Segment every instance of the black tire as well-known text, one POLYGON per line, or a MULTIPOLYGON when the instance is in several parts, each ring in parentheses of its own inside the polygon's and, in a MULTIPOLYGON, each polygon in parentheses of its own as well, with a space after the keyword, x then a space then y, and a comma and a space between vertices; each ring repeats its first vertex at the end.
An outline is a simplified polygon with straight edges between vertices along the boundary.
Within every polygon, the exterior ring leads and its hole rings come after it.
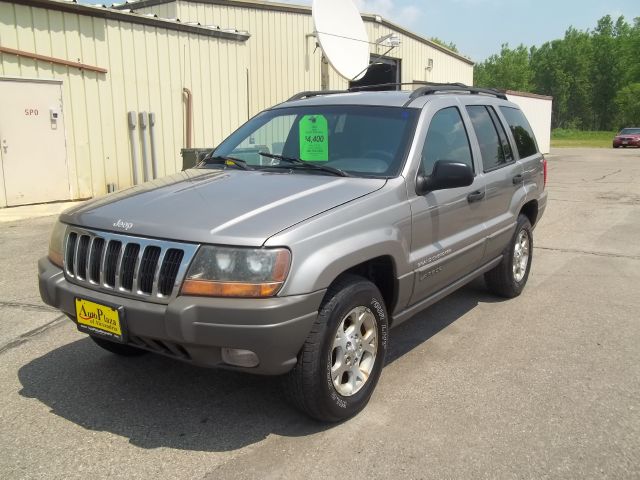
POLYGON ((127 357, 133 357, 143 355, 149 352, 129 345, 114 342, 93 336, 89 337, 100 347, 114 354, 127 357))
POLYGON ((317 420, 324 422, 337 422, 352 417, 366 406, 375 388, 384 364, 388 339, 388 317, 383 299, 377 287, 369 281, 356 275, 345 275, 334 282, 327 292, 311 331, 299 355, 297 364, 283 379, 285 395, 295 407, 317 420), (336 389, 331 376, 333 343, 338 329, 349 312, 360 306, 368 308, 375 318, 377 345, 377 352, 368 378, 353 395, 343 396, 336 389))
POLYGON ((532 226, 527 216, 520 214, 518 218, 517 225, 513 237, 503 252, 503 259, 497 266, 485 274, 485 281, 489 290, 495 294, 507 298, 513 298, 520 295, 526 284, 530 272, 533 256, 533 243, 532 226), (524 275, 521 280, 517 281, 513 271, 514 253, 515 244, 519 236, 522 231, 527 232, 529 244, 528 261, 524 275))

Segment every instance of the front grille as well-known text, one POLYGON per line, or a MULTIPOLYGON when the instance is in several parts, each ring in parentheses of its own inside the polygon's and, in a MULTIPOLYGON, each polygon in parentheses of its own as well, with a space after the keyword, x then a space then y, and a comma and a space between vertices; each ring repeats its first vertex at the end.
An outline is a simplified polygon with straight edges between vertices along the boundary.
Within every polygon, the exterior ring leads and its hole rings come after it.
POLYGON ((160 272, 158 290, 163 295, 170 295, 170 293, 173 288, 177 274, 183 258, 184 254, 183 250, 175 249, 169 249, 166 254, 160 272))
POLYGON ((132 290, 136 263, 140 248, 139 244, 131 243, 126 246, 123 256, 120 272, 120 281, 123 289, 128 290, 132 290))
POLYGON ((108 243, 106 255, 104 264, 98 266, 99 269, 104 267, 105 276, 104 281, 104 285, 111 288, 115 287, 116 271, 119 256, 121 249, 121 242, 113 240, 108 243))
POLYGON ((160 254, 160 248, 158 247, 151 246, 146 248, 142 260, 139 271, 139 282, 140 290, 145 293, 151 293, 153 286, 155 274, 157 270, 157 265, 160 254))
POLYGON ((149 300, 164 303, 177 294, 177 287, 186 273, 187 268, 197 249, 198 245, 142 238, 111 233, 85 230, 69 227, 67 232, 64 264, 67 278, 72 282, 94 289, 136 298, 144 297, 149 300))

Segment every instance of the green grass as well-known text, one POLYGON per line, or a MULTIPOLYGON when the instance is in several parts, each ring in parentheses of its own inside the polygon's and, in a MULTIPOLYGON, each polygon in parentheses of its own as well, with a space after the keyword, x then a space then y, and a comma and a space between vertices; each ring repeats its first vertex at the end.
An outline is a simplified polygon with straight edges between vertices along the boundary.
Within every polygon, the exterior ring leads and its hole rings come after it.
POLYGON ((613 139, 617 132, 601 131, 583 131, 571 129, 556 129, 552 131, 551 142, 551 147, 578 147, 601 148, 611 148, 613 139))

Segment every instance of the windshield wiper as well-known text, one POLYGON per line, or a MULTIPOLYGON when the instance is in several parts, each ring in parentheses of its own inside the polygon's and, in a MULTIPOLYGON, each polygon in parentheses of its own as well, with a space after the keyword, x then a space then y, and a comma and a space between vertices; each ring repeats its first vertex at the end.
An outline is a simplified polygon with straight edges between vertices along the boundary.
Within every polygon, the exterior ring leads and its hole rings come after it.
POLYGON ((268 168, 294 168, 324 171, 336 175, 346 177, 350 176, 348 173, 340 169, 325 165, 320 165, 307 162, 299 158, 282 156, 284 155, 273 154, 266 152, 258 152, 259 155, 280 160, 288 163, 290 165, 272 165, 268 168))
POLYGON ((213 157, 206 156, 201 162, 201 164, 212 164, 230 166, 236 166, 243 170, 254 170, 254 168, 248 165, 244 160, 232 157, 226 156, 211 156, 213 157))

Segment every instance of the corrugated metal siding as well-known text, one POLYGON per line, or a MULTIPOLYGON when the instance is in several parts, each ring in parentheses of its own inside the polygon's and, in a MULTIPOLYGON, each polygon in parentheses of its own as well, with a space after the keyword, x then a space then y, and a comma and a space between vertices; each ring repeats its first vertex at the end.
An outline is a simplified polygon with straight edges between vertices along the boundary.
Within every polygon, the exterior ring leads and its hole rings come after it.
MULTIPOLYGON (((171 4, 177 5, 176 14, 183 21, 199 22, 203 24, 230 25, 250 32, 252 36, 248 41, 251 115, 284 100, 296 93, 305 90, 319 90, 321 86, 321 51, 315 48, 315 38, 306 36, 314 31, 311 15, 254 8, 199 3, 190 1, 178 1, 171 4)), ((402 42, 401 46, 391 51, 387 56, 401 59, 402 82, 420 81, 473 83, 473 66, 417 40, 376 22, 366 21, 365 25, 371 42, 390 33, 398 33, 402 42), (433 69, 430 73, 426 69, 429 57, 433 59, 433 69)), ((342 89, 348 87, 348 82, 329 68, 330 89, 342 89)), ((371 53, 380 55, 388 49, 372 44, 371 53)), ((147 7, 144 11, 154 11, 154 7, 147 7)))
POLYGON ((161 4, 151 7, 146 7, 136 8, 136 13, 147 14, 155 14, 162 18, 170 19, 179 18, 177 15, 177 6, 176 2, 168 2, 170 3, 161 4))
MULTIPOLYGON (((0 53, 0 75, 37 78, 59 79, 63 81, 63 112, 65 116, 69 172, 73 198, 91 197, 106 192, 106 184, 115 183, 120 189, 132 184, 131 149, 128 137, 127 111, 156 112, 156 132, 159 174, 164 175, 181 169, 180 149, 184 146, 184 112, 183 87, 190 88, 193 94, 193 146, 213 146, 247 119, 246 84, 247 47, 245 43, 127 22, 0 2, 0 44, 8 47, 107 68, 108 74, 103 74, 0 53)), ((140 139, 136 130, 138 149, 140 139)))
POLYGON ((232 25, 236 28, 249 31, 252 37, 247 41, 248 49, 248 62, 246 74, 249 80, 250 116, 285 99, 302 90, 320 89, 320 55, 319 50, 314 54, 315 43, 313 38, 305 38, 306 34, 313 32, 311 16, 290 13, 187 2, 178 2, 177 14, 181 21, 197 21, 206 25, 232 25))
MULTIPOLYGON (((105 193, 108 182, 123 188, 132 184, 131 149, 128 136, 127 111, 156 112, 156 135, 160 175, 172 173, 181 167, 180 149, 185 145, 183 86, 193 91, 193 146, 214 146, 250 116, 303 90, 319 90, 321 86, 321 51, 316 49, 311 16, 307 14, 236 6, 179 1, 138 9, 139 13, 155 13, 162 17, 246 30, 253 36, 245 43, 226 40, 152 26, 22 5, 0 1, 0 44, 7 47, 103 67, 109 71, 103 74, 0 53, 0 75, 62 79, 67 142, 69 177, 74 199, 105 193)), ((424 80, 473 84, 473 66, 398 31, 403 44, 387 55, 401 60, 403 81, 424 80), (428 57, 434 60, 434 70, 426 72, 428 57)), ((393 31, 390 27, 366 20, 367 31, 372 41, 393 31)), ((346 88, 347 82, 330 68, 330 89, 346 88)), ((372 54, 382 54, 386 48, 372 45, 372 54)), ((140 137, 136 130, 138 151, 140 137)))

